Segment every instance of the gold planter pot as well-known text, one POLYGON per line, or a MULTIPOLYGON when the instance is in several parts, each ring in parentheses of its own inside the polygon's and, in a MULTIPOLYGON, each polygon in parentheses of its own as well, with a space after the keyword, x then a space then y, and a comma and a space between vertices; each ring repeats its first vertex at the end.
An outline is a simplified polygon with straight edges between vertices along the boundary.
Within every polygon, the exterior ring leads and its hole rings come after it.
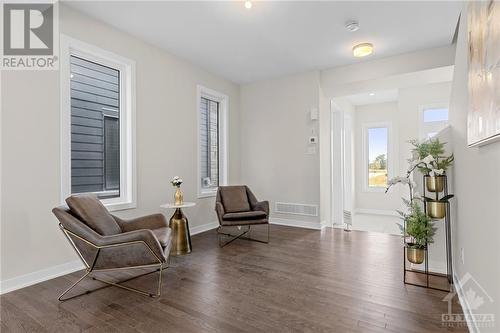
POLYGON ((446 215, 447 202, 433 201, 428 201, 426 202, 427 210, 427 215, 432 218, 437 219, 441 219, 445 217, 446 215))
POLYGON ((443 176, 428 176, 430 177, 425 177, 426 179, 426 186, 428 191, 431 192, 442 192, 444 189, 444 183, 445 177, 443 176))
POLYGON ((416 264, 421 264, 424 262, 425 254, 425 250, 422 248, 412 248, 408 247, 407 250, 407 258, 409 262, 416 264))

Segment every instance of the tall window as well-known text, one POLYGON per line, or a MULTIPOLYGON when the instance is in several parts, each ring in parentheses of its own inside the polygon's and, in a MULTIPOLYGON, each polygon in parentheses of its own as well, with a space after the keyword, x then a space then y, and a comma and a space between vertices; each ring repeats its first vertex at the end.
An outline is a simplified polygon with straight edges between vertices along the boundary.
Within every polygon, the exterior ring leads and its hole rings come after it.
POLYGON ((448 126, 448 107, 443 104, 443 105, 426 106, 421 108, 420 139, 424 140, 429 139, 435 136, 436 134, 447 126, 448 126))
POLYGON ((390 150, 389 147, 389 124, 372 124, 364 127, 365 147, 365 189, 369 191, 374 190, 381 190, 386 188, 389 175, 390 150))
POLYGON ((199 196, 209 196, 215 194, 219 185, 226 183, 226 161, 225 144, 226 140, 225 121, 224 122, 227 106, 227 96, 203 87, 198 87, 199 137, 199 196))
POLYGON ((112 210, 135 207, 134 144, 134 75, 134 62, 88 44, 65 37, 62 40, 61 55, 61 92, 62 124, 61 128, 62 152, 62 199, 72 194, 91 192, 96 194, 108 208, 112 210))
POLYGON ((208 99, 204 97, 201 97, 200 104, 200 140, 201 176, 201 185, 203 190, 219 187, 219 139, 218 127, 219 111, 219 102, 208 99))
POLYGON ((70 60, 71 66, 70 84, 71 88, 71 193, 93 192, 102 198, 120 197, 120 131, 119 127, 120 111, 120 71, 110 67, 72 55, 70 60))

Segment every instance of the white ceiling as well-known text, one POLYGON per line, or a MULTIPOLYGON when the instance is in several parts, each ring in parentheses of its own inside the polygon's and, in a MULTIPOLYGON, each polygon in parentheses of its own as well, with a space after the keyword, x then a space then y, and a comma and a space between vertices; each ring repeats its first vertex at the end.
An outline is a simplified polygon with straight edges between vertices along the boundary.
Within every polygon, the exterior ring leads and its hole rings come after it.
POLYGON ((72 7, 147 41, 208 70, 238 83, 245 83, 304 71, 322 69, 429 48, 446 45, 451 43, 461 6, 460 2, 410 1, 389 2, 385 1, 352 2, 274 1, 255 1, 252 10, 246 10, 242 1, 168 2, 164 1, 142 2, 134 1, 86 2, 69 2, 72 7), (375 47, 374 54, 361 60, 352 57, 351 49, 354 44, 371 41, 375 47), (344 27, 345 21, 357 18, 361 28, 355 32, 348 32, 344 27))
POLYGON ((352 105, 357 106, 367 105, 374 104, 390 102, 394 102, 398 101, 398 89, 391 89, 389 90, 375 91, 368 93, 362 93, 354 95, 344 96, 352 105))

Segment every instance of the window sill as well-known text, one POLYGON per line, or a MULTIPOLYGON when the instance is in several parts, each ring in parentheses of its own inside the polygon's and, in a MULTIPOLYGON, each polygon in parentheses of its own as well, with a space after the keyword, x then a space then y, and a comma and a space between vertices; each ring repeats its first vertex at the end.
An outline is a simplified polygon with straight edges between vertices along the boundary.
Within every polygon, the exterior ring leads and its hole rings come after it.
POLYGON ((198 199, 208 198, 215 197, 217 193, 217 189, 213 191, 209 191, 198 193, 198 199))
POLYGON ((385 193, 386 189, 386 187, 375 187, 373 188, 364 188, 363 191, 365 193, 385 193))
POLYGON ((121 202, 110 202, 106 200, 102 200, 103 205, 111 212, 123 210, 136 208, 137 206, 135 202, 119 201, 121 202))

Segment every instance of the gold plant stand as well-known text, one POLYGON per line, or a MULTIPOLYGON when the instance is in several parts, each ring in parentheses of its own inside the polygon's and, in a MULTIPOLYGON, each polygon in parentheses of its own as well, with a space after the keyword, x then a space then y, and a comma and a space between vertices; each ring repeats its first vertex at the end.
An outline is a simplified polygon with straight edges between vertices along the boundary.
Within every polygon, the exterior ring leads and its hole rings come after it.
MULTIPOLYGON (((422 269, 408 268, 406 256, 408 240, 405 238, 403 251, 404 271, 404 283, 407 284, 448 292, 452 291, 453 287, 453 274, 452 257, 451 234, 450 206, 449 202, 440 203, 437 211, 428 211, 427 202, 424 202, 424 211, 429 217, 435 221, 444 221, 446 254, 446 273, 444 274, 429 271, 429 243, 425 247, 425 257, 422 269), (430 216, 442 216, 442 218, 435 218, 430 216), (440 211, 444 209, 444 213, 440 211)), ((446 175, 439 176, 438 181, 429 179, 431 176, 423 175, 423 195, 425 198, 428 193, 427 183, 432 184, 431 189, 434 196, 435 202, 439 201, 441 192, 443 197, 448 196, 448 180, 446 175)), ((403 223, 404 229, 404 234, 406 234, 406 223, 403 223)))

